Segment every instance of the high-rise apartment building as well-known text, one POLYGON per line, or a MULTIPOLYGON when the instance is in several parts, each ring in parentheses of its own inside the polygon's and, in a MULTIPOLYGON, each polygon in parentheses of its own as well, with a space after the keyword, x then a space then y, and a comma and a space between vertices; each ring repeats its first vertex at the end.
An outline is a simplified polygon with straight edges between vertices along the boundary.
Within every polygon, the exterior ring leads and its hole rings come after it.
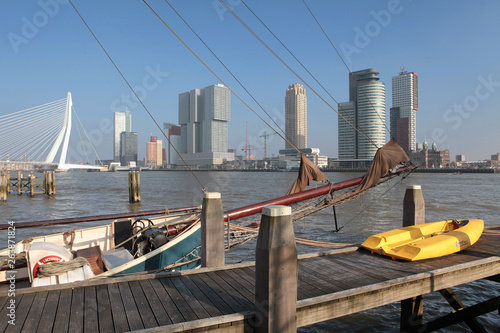
MULTIPOLYGON (((288 87, 285 98, 285 132, 288 139, 299 149, 307 148, 307 100, 305 88, 300 84, 296 83, 288 87)), ((286 149, 293 149, 292 145, 287 142, 286 141, 285 146, 286 149)))
POLYGON ((175 149, 180 152, 181 148, 181 127, 174 124, 168 123, 163 123, 163 127, 164 133, 167 136, 168 140, 165 140, 164 144, 165 146, 165 159, 167 165, 177 165, 179 156, 175 151, 175 149))
POLYGON ((339 159, 372 159, 377 151, 378 147, 382 147, 385 143, 385 84, 379 81, 378 72, 374 69, 368 69, 349 73, 349 102, 339 103, 338 106, 339 115, 338 120, 338 149, 339 159))
POLYGON ((181 147, 180 151, 188 164, 197 165, 206 165, 221 164, 225 160, 230 160, 234 159, 234 154, 228 154, 228 122, 230 119, 230 90, 222 84, 216 84, 200 89, 194 89, 190 91, 179 94, 179 123, 181 126, 181 147))
POLYGON ((136 166, 138 158, 138 132, 124 132, 126 131, 120 133, 120 159, 119 161, 122 166, 126 166, 132 164, 129 162, 133 162, 133 166, 136 166))
POLYGON ((147 142, 146 161, 146 165, 148 165, 152 167, 153 168, 161 167, 163 164, 163 153, 162 140, 158 140, 156 136, 151 136, 150 141, 151 142, 147 142))
POLYGON ((127 110, 124 112, 114 112, 114 148, 113 150, 114 158, 113 158, 115 162, 120 162, 120 158, 121 150, 120 146, 121 138, 121 132, 127 132, 127 133, 131 132, 131 112, 127 110))
POLYGON ((392 106, 390 110, 390 125, 391 137, 395 139, 406 151, 416 151, 416 112, 418 109, 418 74, 414 72, 406 72, 403 67, 399 75, 392 77, 392 106), (408 126, 398 126, 398 124, 402 124, 402 122, 397 119, 407 119, 408 126), (409 138, 408 142, 399 140, 397 138, 408 138, 409 138))

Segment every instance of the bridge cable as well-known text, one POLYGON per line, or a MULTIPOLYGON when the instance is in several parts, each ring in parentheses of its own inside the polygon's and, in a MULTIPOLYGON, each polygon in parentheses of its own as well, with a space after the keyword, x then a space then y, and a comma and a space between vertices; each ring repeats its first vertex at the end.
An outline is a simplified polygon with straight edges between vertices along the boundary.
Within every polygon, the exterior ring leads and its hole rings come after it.
MULTIPOLYGON (((102 164, 102 161, 99 156, 89 136, 84 127, 77 114, 75 109, 72 107, 73 112, 77 119, 82 129, 96 156, 100 164, 102 164)), ((82 148, 85 149, 85 148, 83 145, 83 141, 82 143, 82 148)), ((85 150, 85 154, 87 154, 86 152, 85 150)), ((89 161, 88 161, 89 163, 91 162, 89 161)), ((87 158, 88 160, 88 157, 87 158)))
POLYGON ((108 58, 111 62, 122 78, 145 110, 156 125, 160 131, 165 137, 171 146, 175 151, 181 159, 190 172, 200 185, 204 193, 206 190, 204 186, 184 159, 173 144, 172 144, 170 140, 166 135, 163 130, 155 119, 150 112, 136 92, 132 87, 121 71, 106 50, 99 40, 90 27, 86 22, 71 0, 69 2, 92 35, 108 58))

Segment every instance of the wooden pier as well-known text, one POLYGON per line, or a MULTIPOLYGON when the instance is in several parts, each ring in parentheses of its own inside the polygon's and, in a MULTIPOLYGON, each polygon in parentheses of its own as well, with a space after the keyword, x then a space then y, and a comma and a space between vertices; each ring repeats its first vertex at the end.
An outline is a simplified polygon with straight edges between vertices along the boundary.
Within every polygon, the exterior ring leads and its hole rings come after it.
MULTIPOLYGON (((252 324, 260 320, 256 314, 255 306, 255 263, 247 263, 222 267, 167 273, 130 276, 89 281, 63 285, 15 290, 15 326, 9 325, 5 319, 8 313, 7 305, 10 299, 6 291, 0 293, 1 312, 0 331, 59 332, 122 332, 139 330, 150 332, 166 331, 171 332, 213 330, 220 332, 238 332, 251 331, 252 324)), ((372 254, 356 247, 299 256, 296 319, 297 327, 304 326, 415 297, 481 279, 491 279, 500 283, 500 227, 487 230, 475 245, 459 253, 440 258, 414 262, 394 261, 387 257, 372 254)), ((419 332, 429 331, 464 320, 466 316, 483 314, 500 308, 500 294, 492 289, 492 299, 470 307, 457 310, 442 318, 426 323, 419 332)))
POLYGON ((12 173, 18 177, 11 177, 11 171, 1 170, 0 173, 0 201, 7 201, 8 194, 15 193, 21 195, 25 193, 33 196, 36 194, 46 194, 50 196, 55 195, 56 192, 55 187, 55 171, 43 171, 43 178, 37 178, 31 170, 28 176, 24 177, 22 171, 19 171, 12 173))

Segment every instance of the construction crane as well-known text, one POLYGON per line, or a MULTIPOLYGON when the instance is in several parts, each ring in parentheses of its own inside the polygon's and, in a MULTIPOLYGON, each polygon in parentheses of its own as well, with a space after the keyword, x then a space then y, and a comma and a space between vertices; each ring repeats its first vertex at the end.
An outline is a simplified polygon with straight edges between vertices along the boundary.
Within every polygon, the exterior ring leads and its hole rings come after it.
POLYGON ((264 149, 265 148, 260 148, 254 147, 250 145, 247 145, 246 148, 240 149, 243 151, 245 151, 245 159, 248 160, 249 160, 251 155, 251 151, 254 150, 264 149))
POLYGON ((267 158, 267 137, 272 135, 276 135, 277 134, 276 132, 268 134, 266 133, 268 132, 264 131, 264 134, 258 137, 260 138, 264 137, 264 158, 267 158))

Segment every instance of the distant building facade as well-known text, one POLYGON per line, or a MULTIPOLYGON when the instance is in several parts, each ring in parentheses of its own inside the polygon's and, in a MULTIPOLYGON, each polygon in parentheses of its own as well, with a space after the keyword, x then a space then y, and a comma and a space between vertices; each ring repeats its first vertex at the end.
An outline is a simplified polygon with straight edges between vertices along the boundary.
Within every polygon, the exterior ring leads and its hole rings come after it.
POLYGON ((428 144, 425 140, 423 143, 423 149, 418 151, 413 151, 407 152, 408 156, 413 163, 423 168, 445 168, 450 166, 450 154, 448 148, 440 152, 437 148, 437 144, 433 142, 431 150, 429 149, 428 144))
POLYGON ((120 162, 120 158, 121 150, 120 146, 121 142, 121 132, 131 132, 131 112, 127 110, 124 112, 114 112, 114 144, 113 153, 115 162, 120 162))
POLYGON ((177 165, 179 157, 175 150, 181 152, 181 127, 174 124, 168 123, 163 123, 163 128, 164 132, 168 139, 164 141, 165 151, 165 163, 168 165, 177 165))
POLYGON ((418 109, 418 74, 414 72, 406 72, 403 67, 399 75, 392 77, 392 106, 390 110, 390 126, 391 138, 394 138, 405 151, 416 151, 416 112, 418 109), (404 122, 405 126, 397 126, 404 123, 398 119, 400 119, 407 119, 404 122), (403 140, 399 142, 398 137, 403 140), (407 122, 409 126, 406 125, 407 122))
POLYGON ((456 157, 455 161, 458 162, 464 162, 466 161, 465 156, 466 155, 461 154, 460 155, 456 155, 456 157))
MULTIPOLYGON (((298 149, 307 148, 307 100, 305 88, 300 84, 296 83, 288 87, 285 98, 285 130, 286 136, 298 149)), ((289 143, 285 141, 285 148, 290 149, 295 148, 289 143)))
POLYGON ((200 89, 194 89, 190 91, 179 94, 179 123, 181 126, 181 152, 186 162, 190 165, 208 165, 221 164, 225 160, 230 160, 234 159, 234 154, 228 153, 228 123, 230 119, 230 92, 228 88, 221 84, 217 84, 200 89))
POLYGON ((349 101, 338 104, 339 117, 338 118, 338 149, 339 159, 372 159, 377 151, 378 147, 382 147, 385 143, 385 84, 379 81, 378 72, 373 68, 349 73, 349 101))
POLYGON ((162 140, 158 140, 156 136, 151 136, 150 141, 151 142, 147 142, 146 157, 146 166, 149 166, 153 168, 157 168, 163 166, 163 151, 162 140))
POLYGON ((135 166, 138 159, 138 132, 125 132, 125 131, 120 134, 120 143, 121 141, 120 150, 120 161, 119 161, 122 166, 126 166, 131 164, 132 161, 135 166))

